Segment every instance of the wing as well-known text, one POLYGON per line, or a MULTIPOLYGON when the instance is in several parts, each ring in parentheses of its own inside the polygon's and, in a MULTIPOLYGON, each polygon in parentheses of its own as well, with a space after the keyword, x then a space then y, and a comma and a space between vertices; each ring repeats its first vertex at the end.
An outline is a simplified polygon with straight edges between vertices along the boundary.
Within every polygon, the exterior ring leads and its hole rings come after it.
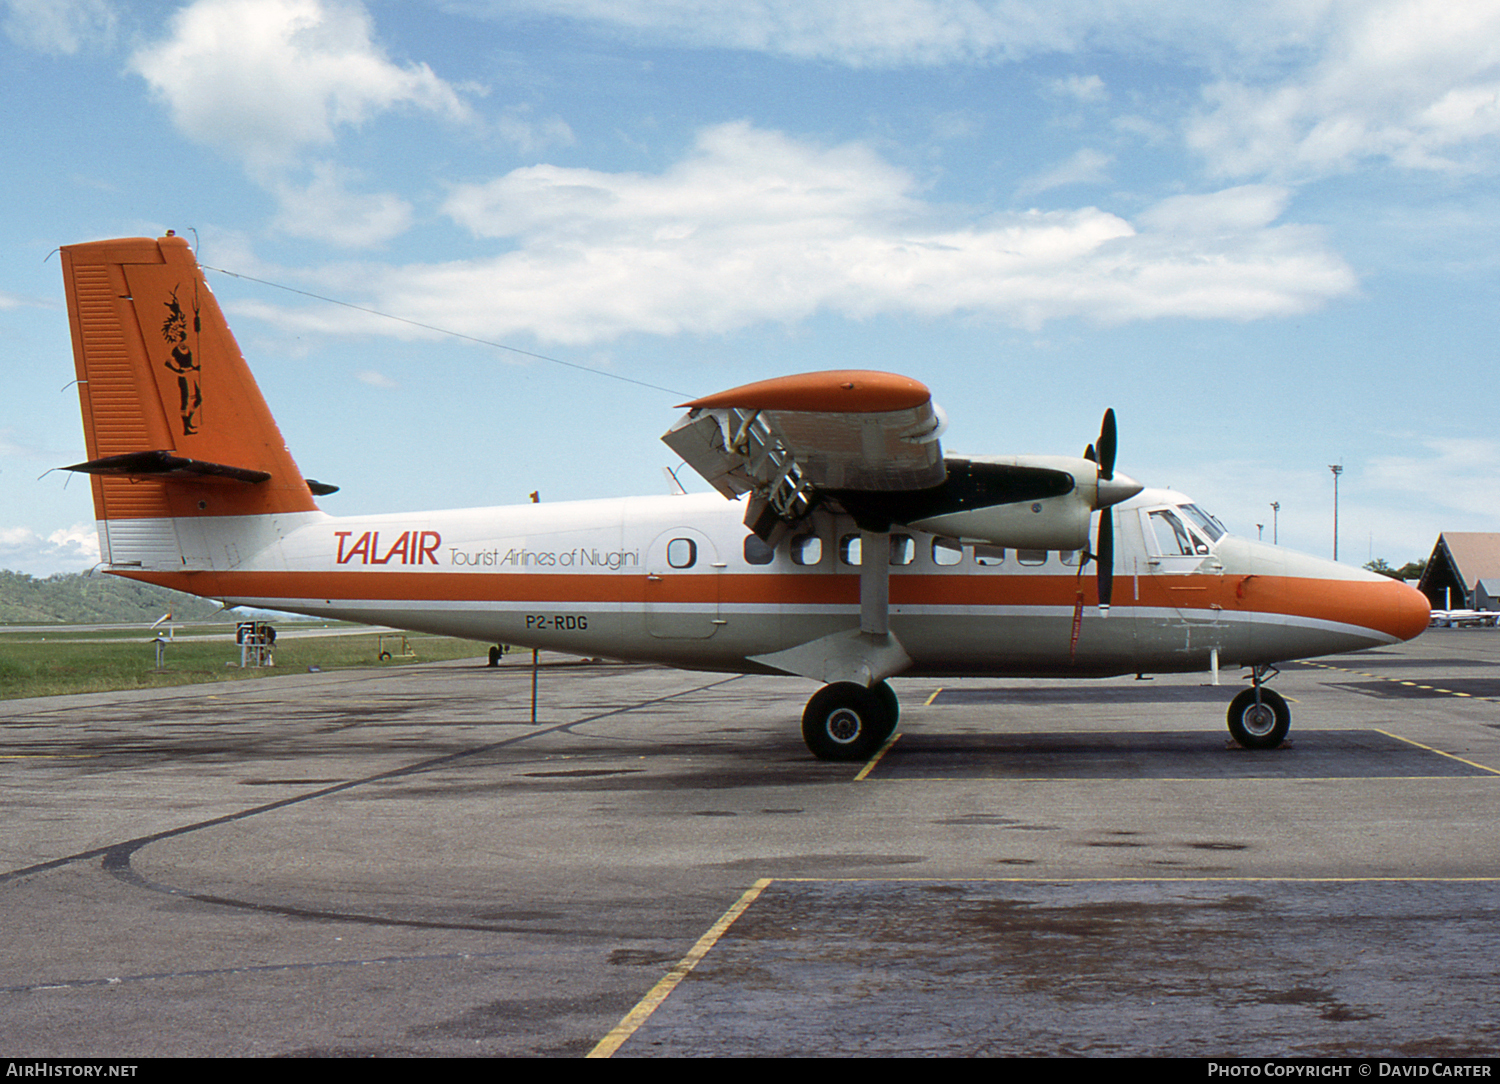
POLYGON ((1107 459, 1054 456, 968 457, 944 459, 938 438, 947 422, 924 385, 910 378, 882 372, 834 371, 791 376, 751 384, 682 404, 689 410, 662 439, 727 498, 751 494, 745 524, 769 542, 779 523, 797 523, 820 501, 830 501, 866 530, 880 532, 899 524, 971 542, 1036 549, 1079 549, 1087 546, 1091 514, 1138 493, 1141 485, 1113 471, 1114 422, 1110 411, 1099 441, 1107 459))
POLYGON ((778 519, 792 523, 806 515, 821 492, 844 491, 879 493, 914 491, 941 485, 946 475, 939 438, 946 421, 927 388, 917 380, 888 373, 861 371, 829 371, 791 376, 751 384, 682 404, 689 411, 661 439, 727 498, 754 495, 746 523, 764 534, 757 522, 778 519))

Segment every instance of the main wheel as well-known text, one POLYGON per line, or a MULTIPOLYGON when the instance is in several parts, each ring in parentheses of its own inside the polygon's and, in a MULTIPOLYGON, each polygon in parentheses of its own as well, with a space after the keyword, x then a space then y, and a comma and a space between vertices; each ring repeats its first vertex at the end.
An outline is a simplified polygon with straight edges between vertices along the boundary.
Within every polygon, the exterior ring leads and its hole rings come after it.
POLYGON ((895 726, 879 694, 856 683, 838 682, 824 687, 809 700, 803 716, 803 737, 810 751, 820 759, 842 761, 867 759, 880 745, 895 726))
POLYGON ((1259 691, 1260 704, 1257 704, 1255 688, 1245 689, 1234 698, 1228 710, 1228 724, 1231 734, 1239 744, 1248 749, 1269 749, 1278 747, 1285 739, 1290 723, 1290 711, 1285 699, 1272 690, 1262 687, 1259 691))
POLYGON ((884 680, 872 686, 872 691, 876 693, 888 716, 888 724, 881 738, 882 742, 894 732, 899 721, 900 713, 900 704, 897 695, 892 687, 884 680))
POLYGON ((488 651, 488 666, 495 667, 499 665, 502 654, 501 648, 497 645, 491 645, 488 651))

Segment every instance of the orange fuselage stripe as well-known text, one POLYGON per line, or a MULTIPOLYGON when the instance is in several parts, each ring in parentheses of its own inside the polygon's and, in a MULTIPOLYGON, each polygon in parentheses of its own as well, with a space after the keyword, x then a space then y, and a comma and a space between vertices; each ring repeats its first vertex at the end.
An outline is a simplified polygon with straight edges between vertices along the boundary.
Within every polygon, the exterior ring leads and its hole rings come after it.
MULTIPOLYGON (((679 574, 650 578, 643 574, 471 573, 437 571, 235 572, 123 572, 133 578, 209 597, 296 599, 333 601, 536 602, 580 604, 687 604, 813 606, 859 606, 859 577, 848 574, 679 574)), ((1342 623, 1399 634, 1409 626, 1425 627, 1426 616, 1400 607, 1400 586, 1353 580, 1323 580, 1262 576, 1163 576, 1141 577, 1135 588, 1129 579, 1117 578, 1114 603, 1118 610, 1145 607, 1284 615, 1342 623)), ((1097 599, 1092 576, 946 575, 929 573, 891 576, 890 605, 969 607, 1018 606, 1053 607, 1074 605, 1080 590, 1089 606, 1097 599)))

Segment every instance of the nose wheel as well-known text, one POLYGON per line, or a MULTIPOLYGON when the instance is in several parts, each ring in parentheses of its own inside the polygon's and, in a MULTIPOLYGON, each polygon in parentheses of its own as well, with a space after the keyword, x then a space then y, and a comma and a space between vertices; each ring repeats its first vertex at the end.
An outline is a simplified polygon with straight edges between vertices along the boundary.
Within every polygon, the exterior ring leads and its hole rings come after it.
POLYGON ((1286 737, 1290 722, 1290 710, 1284 698, 1270 689, 1258 687, 1244 690, 1235 697, 1228 710, 1228 727, 1235 740, 1246 749, 1270 749, 1278 747, 1286 737))
POLYGON ((819 759, 834 761, 867 760, 894 731, 899 713, 899 704, 894 692, 887 683, 881 682, 870 688, 851 682, 837 682, 820 689, 808 702, 803 717, 803 737, 808 748, 819 759))

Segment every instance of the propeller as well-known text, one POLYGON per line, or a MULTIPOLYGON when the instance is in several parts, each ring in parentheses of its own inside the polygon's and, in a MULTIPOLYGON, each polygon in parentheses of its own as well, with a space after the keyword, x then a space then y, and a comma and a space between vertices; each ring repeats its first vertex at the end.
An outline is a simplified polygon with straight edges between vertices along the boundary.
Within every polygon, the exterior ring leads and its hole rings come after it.
POLYGON ((1100 516, 1094 554, 1097 567, 1098 600, 1101 611, 1107 611, 1111 603, 1114 569, 1114 531, 1112 505, 1138 491, 1140 486, 1104 485, 1114 480, 1114 466, 1117 449, 1117 425, 1114 411, 1110 407, 1104 415, 1098 440, 1087 447, 1083 457, 1098 464, 1099 494, 1096 503, 1100 516), (1120 494, 1119 490, 1130 488, 1131 492, 1120 494))
POLYGON ((1099 605, 1102 610, 1107 610, 1111 604, 1114 569, 1114 533, 1112 508, 1105 508, 1100 511, 1100 519, 1096 544, 1097 577, 1099 605))
POLYGON ((1115 412, 1110 407, 1105 413, 1102 421, 1100 434, 1095 446, 1097 450, 1101 478, 1107 481, 1113 478, 1114 467, 1117 445, 1117 429, 1115 412))

